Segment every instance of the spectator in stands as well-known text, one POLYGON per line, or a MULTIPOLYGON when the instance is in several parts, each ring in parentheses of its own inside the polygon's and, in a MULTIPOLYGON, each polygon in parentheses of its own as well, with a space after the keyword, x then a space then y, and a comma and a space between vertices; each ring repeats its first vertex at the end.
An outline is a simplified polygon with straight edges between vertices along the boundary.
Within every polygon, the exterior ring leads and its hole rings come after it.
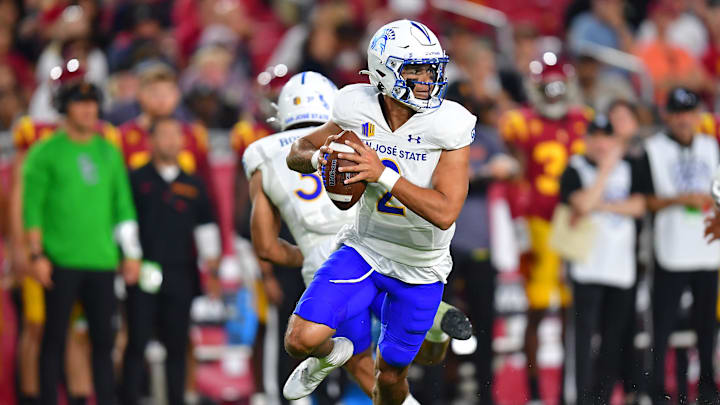
POLYGON ((33 118, 48 121, 56 121, 59 113, 54 109, 52 104, 50 71, 54 66, 62 65, 63 61, 73 58, 77 58, 87 72, 86 79, 101 90, 105 87, 108 75, 107 63, 103 51, 94 45, 89 17, 80 6, 74 5, 65 8, 51 23, 56 35, 53 40, 44 49, 38 60, 35 73, 38 86, 30 102, 29 113, 33 118))
POLYGON ((657 9, 663 9, 668 21, 658 22, 657 18, 646 19, 638 28, 636 38, 638 43, 655 42, 662 34, 666 37, 669 44, 681 48, 698 61, 705 53, 709 44, 709 32, 703 22, 706 0, 658 0, 650 6, 650 15, 657 9), (668 24, 661 28, 657 24, 668 24))
MULTIPOLYGON (((456 223, 456 233, 451 246, 454 268, 450 282, 464 284, 464 297, 465 307, 474 327, 478 345, 472 356, 478 388, 478 398, 481 404, 494 404, 492 385, 493 377, 492 369, 493 357, 492 343, 495 314, 495 290, 497 270, 491 261, 490 238, 490 211, 488 201, 488 190, 495 181, 504 180, 518 173, 520 168, 518 162, 508 154, 496 129, 496 113, 489 111, 497 107, 477 101, 484 98, 483 89, 478 89, 480 94, 475 93, 476 88, 472 82, 460 82, 449 89, 448 99, 459 102, 479 117, 475 131, 475 140, 470 146, 470 187, 466 201, 456 223)), ((476 53, 475 58, 485 57, 484 53, 476 53)), ((485 98, 484 102, 492 102, 491 98, 485 98)))
POLYGON ((208 194, 202 180, 198 177, 186 173, 178 166, 178 155, 183 150, 184 136, 182 123, 173 118, 165 117, 154 121, 150 131, 151 161, 130 174, 130 178, 137 214, 144 261, 138 283, 128 287, 126 305, 129 337, 124 356, 121 394, 125 405, 138 405, 142 389, 145 347, 155 331, 168 352, 165 366, 168 404, 184 404, 186 374, 186 352, 188 345, 191 303, 199 288, 197 261, 193 246, 197 248, 198 255, 208 270, 215 275, 218 268, 221 249, 219 229, 215 222, 208 194))
MULTIPOLYGON (((491 46, 482 41, 474 40, 463 49, 463 56, 458 64, 456 76, 460 83, 453 83, 450 87, 461 87, 465 97, 469 97, 473 103, 497 104, 497 108, 482 108, 483 113, 492 111, 497 115, 498 110, 501 114, 515 105, 511 95, 506 92, 502 85, 500 74, 496 66, 495 54, 491 46)), ((497 116, 490 118, 489 126, 497 122, 497 116)), ((475 108, 476 113, 480 112, 475 108)))
POLYGON ((11 67, 0 62, 0 131, 8 131, 23 112, 25 108, 20 91, 17 85, 16 77, 11 67))
POLYGON ((632 51, 634 44, 633 34, 630 29, 624 15, 624 0, 591 0, 591 10, 578 15, 571 23, 567 36, 571 52, 576 53, 581 51, 587 43, 603 46, 627 52, 632 51))
POLYGON ((714 92, 714 84, 710 81, 698 62, 692 55, 684 49, 672 43, 669 36, 669 29, 674 17, 674 8, 667 2, 663 0, 652 11, 650 15, 658 34, 648 41, 639 41, 634 53, 642 59, 649 74, 653 81, 655 92, 655 102, 660 106, 666 98, 669 90, 678 86, 685 87, 697 92, 714 92))
POLYGON ((634 318, 634 298, 633 287, 636 277, 635 259, 636 231, 634 218, 642 216, 645 210, 645 203, 637 177, 630 162, 622 159, 625 148, 605 115, 596 115, 585 136, 586 154, 573 156, 561 179, 561 202, 569 207, 576 218, 589 220, 595 231, 592 246, 587 246, 586 260, 570 262, 570 276, 573 285, 575 346, 575 380, 578 404, 608 404, 616 381, 620 374, 620 367, 623 357, 630 354, 623 352, 626 332, 634 318), (597 332, 601 337, 601 345, 596 353, 592 348, 592 339, 597 332))
POLYGON ((626 76, 613 69, 603 69, 602 63, 596 59, 592 53, 583 50, 579 52, 575 65, 580 89, 584 104, 592 108, 596 111, 607 111, 608 107, 613 100, 622 99, 633 103, 637 101, 637 97, 635 93, 632 85, 626 76))
POLYGON ((185 70, 180 82, 187 105, 196 118, 209 128, 216 128, 229 129, 237 122, 241 105, 249 104, 253 97, 249 96, 249 84, 244 80, 246 77, 233 68, 234 55, 228 48, 217 45, 208 45, 198 50, 194 55, 189 66, 185 70), (244 98, 244 103, 239 99, 244 98))
POLYGON ((34 88, 34 80, 31 67, 27 60, 21 54, 15 50, 13 45, 14 37, 11 26, 5 25, 0 25, 0 63, 10 66, 14 74, 18 88, 21 92, 20 94, 23 106, 27 104, 34 88))
POLYGON ((699 122, 699 99, 697 94, 685 88, 677 88, 669 91, 665 111, 666 129, 648 139, 640 167, 643 176, 642 185, 647 195, 647 207, 654 214, 654 242, 655 266, 652 297, 653 335, 652 392, 654 403, 667 403, 667 392, 665 388, 665 359, 670 333, 674 330, 681 296, 687 287, 691 290, 693 297, 692 322, 696 334, 700 365, 699 391, 698 404, 713 404, 720 400, 714 381, 714 366, 713 362, 715 336, 718 274, 717 270, 720 265, 720 247, 717 243, 707 244, 704 239, 703 213, 711 210, 713 202, 709 192, 713 175, 720 162, 716 140, 710 136, 696 133, 699 122))
POLYGON ((131 22, 129 29, 118 34, 114 39, 111 46, 108 50, 108 61, 110 71, 127 70, 140 61, 154 58, 161 59, 172 64, 177 58, 177 50, 173 38, 164 32, 160 14, 162 11, 157 6, 145 3, 137 3, 127 10, 132 12, 130 18, 131 22))
POLYGON ((118 150, 96 133, 100 98, 99 89, 82 78, 62 84, 57 96, 58 110, 67 115, 64 123, 49 140, 31 149, 23 165, 23 215, 28 243, 32 274, 45 288, 46 322, 44 327, 40 360, 40 403, 56 405, 67 331, 72 307, 79 297, 85 310, 92 344, 92 362, 94 389, 98 404, 113 404, 115 395, 111 353, 114 345, 113 318, 115 311, 114 281, 119 262, 118 241, 124 255, 122 270, 127 282, 134 282, 139 269, 141 253, 127 173, 118 150))

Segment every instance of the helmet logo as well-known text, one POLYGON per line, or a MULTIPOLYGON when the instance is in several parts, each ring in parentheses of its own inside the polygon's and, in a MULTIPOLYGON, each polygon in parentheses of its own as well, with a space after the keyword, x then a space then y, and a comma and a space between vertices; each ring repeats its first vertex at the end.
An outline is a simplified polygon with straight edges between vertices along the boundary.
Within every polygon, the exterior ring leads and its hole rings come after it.
POLYGON ((372 40, 370 46, 371 50, 378 50, 378 47, 381 55, 384 53, 386 46, 387 40, 395 40, 395 31, 391 28, 386 28, 380 33, 375 36, 372 40))
POLYGON ((301 98, 299 97, 294 97, 293 102, 294 105, 298 105, 301 104, 301 98))

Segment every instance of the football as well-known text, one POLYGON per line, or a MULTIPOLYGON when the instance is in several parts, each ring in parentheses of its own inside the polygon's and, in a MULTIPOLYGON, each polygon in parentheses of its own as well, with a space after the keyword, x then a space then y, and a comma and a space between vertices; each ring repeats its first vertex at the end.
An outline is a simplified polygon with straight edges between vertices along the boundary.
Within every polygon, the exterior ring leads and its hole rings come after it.
POLYGON ((346 140, 360 144, 362 142, 354 132, 350 131, 343 131, 340 138, 333 142, 329 145, 333 152, 325 157, 327 165, 321 165, 321 175, 324 187, 328 195, 334 204, 341 210, 346 210, 352 207, 360 198, 364 192, 366 187, 366 182, 360 182, 349 184, 344 184, 344 180, 349 179, 358 173, 354 172, 341 172, 337 170, 344 166, 354 166, 355 162, 338 158, 338 153, 356 153, 351 147, 345 144, 346 140))

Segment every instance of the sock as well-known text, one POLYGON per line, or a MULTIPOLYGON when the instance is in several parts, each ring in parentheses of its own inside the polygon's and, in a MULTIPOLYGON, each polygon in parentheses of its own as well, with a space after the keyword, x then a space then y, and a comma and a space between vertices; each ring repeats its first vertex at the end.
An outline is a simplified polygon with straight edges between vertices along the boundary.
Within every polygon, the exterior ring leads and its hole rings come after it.
POLYGON ((87 397, 75 396, 70 396, 68 399, 68 405, 87 405, 87 397))
POLYGON ((433 324, 431 328, 427 333, 425 339, 431 342, 438 343, 442 343, 447 341, 449 337, 446 333, 442 331, 441 326, 443 317, 447 311, 454 307, 442 301, 441 301, 434 319, 433 324))
POLYGON ((320 362, 324 367, 329 366, 338 367, 343 365, 349 358, 352 354, 354 346, 349 339, 342 337, 337 337, 332 339, 334 343, 332 351, 324 358, 319 358, 320 362), (349 350, 350 356, 346 355, 349 350))
POLYGON ((420 405, 420 403, 413 397, 411 393, 408 393, 408 395, 404 401, 401 405, 420 405))
POLYGON ((528 376, 528 384, 530 399, 540 399, 540 395, 538 379, 537 376, 528 376))

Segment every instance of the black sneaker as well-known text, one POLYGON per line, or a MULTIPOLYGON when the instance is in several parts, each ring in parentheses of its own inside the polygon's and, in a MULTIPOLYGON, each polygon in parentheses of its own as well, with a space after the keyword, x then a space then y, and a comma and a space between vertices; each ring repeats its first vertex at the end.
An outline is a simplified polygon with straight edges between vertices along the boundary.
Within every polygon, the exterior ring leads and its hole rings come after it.
POLYGON ((442 317, 441 326, 442 331, 444 332, 452 338, 460 340, 468 340, 472 335, 472 324, 466 315, 461 311, 456 308, 446 304, 448 307, 442 317))

